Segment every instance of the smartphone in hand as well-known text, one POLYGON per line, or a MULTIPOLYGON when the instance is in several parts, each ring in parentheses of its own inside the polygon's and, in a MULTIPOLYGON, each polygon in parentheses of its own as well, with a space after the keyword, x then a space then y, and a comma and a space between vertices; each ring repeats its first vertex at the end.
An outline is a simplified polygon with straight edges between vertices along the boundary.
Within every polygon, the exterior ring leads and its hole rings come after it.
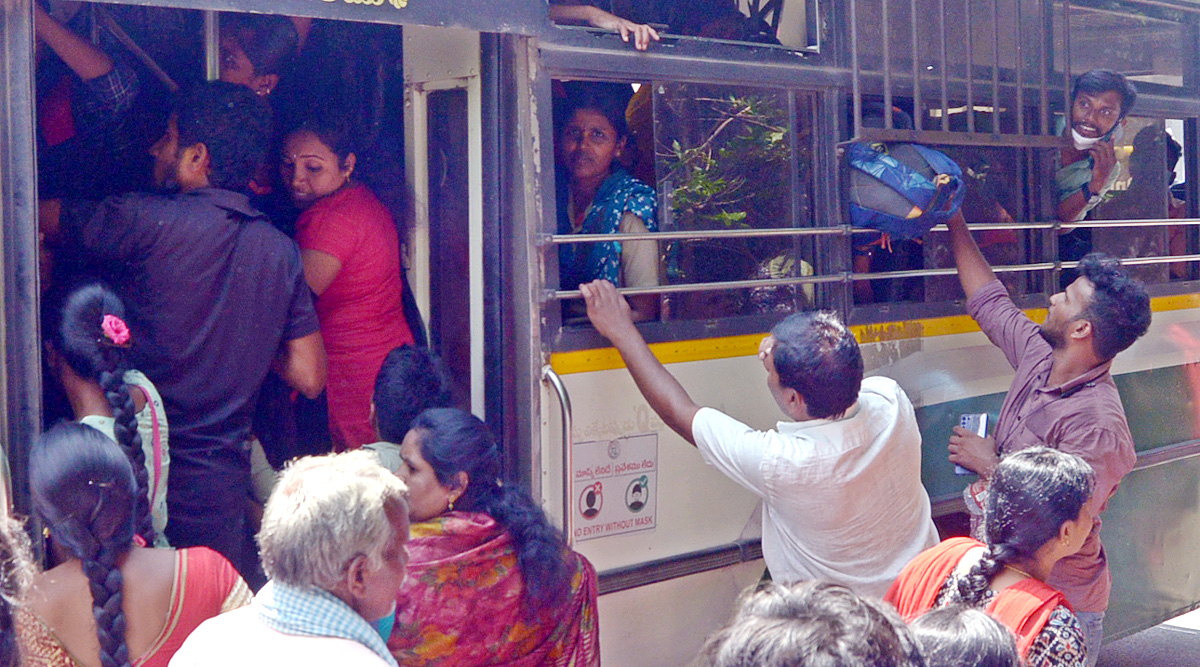
MULTIPOLYGON (((986 437, 987 433, 988 413, 968 413, 960 415, 959 426, 981 437, 986 437)), ((975 473, 957 464, 955 464, 955 475, 966 475, 975 473)))

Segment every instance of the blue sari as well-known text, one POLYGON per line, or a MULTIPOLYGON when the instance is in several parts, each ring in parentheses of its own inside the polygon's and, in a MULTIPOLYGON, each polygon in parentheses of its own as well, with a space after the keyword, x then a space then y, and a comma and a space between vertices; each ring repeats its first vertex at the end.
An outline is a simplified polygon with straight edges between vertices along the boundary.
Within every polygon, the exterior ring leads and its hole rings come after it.
MULTIPOLYGON (((650 231, 657 231, 657 196, 655 190, 619 167, 615 167, 611 175, 601 184, 585 217, 580 230, 574 231, 568 211, 569 196, 567 187, 559 187, 558 208, 558 234, 618 234, 622 217, 627 211, 639 217, 650 231)), ((563 289, 576 289, 580 284, 603 278, 621 287, 621 242, 612 242, 561 245, 559 249, 560 283, 563 289)), ((560 173, 559 182, 565 184, 569 176, 560 173)))

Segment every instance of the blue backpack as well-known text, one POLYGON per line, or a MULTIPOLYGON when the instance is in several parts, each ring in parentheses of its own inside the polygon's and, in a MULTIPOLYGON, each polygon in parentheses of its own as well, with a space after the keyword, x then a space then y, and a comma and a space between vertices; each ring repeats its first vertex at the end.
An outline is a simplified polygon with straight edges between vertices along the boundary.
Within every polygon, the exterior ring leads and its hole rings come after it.
POLYGON ((876 229, 900 240, 919 238, 937 224, 946 222, 961 206, 966 191, 961 168, 945 154, 918 144, 897 143, 893 144, 850 142, 845 149, 846 160, 851 167, 849 194, 850 221, 853 226, 876 229))

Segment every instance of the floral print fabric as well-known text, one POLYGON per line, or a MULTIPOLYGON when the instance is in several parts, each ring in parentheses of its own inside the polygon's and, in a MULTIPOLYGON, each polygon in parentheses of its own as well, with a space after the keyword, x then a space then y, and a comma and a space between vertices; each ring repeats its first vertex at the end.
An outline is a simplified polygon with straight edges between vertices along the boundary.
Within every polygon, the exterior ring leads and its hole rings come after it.
MULTIPOLYGON (((578 228, 573 225, 567 212, 567 197, 559 198, 559 234, 612 234, 618 232, 623 215, 629 211, 642 220, 649 232, 657 231, 657 195, 651 187, 619 168, 615 168, 612 174, 602 183, 578 228)), ((566 244, 559 247, 561 289, 577 289, 580 284, 604 278, 621 287, 621 242, 614 242, 566 244)))
POLYGON ((599 665, 599 641, 596 602, 598 591, 595 570, 587 560, 572 551, 568 556, 574 567, 570 598, 561 609, 545 610, 530 618, 522 611, 523 582, 512 537, 487 514, 451 511, 434 519, 411 526, 409 573, 398 595, 396 624, 387 645, 401 666, 440 667, 473 667, 494 666, 517 667, 591 667, 599 665))

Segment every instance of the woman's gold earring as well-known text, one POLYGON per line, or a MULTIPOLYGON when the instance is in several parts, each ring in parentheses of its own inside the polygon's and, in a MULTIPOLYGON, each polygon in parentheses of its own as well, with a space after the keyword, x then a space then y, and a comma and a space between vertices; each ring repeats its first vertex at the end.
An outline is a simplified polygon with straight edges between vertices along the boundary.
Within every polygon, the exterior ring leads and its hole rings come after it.
POLYGON ((449 501, 447 511, 453 511, 454 509, 454 500, 452 497, 449 501))

